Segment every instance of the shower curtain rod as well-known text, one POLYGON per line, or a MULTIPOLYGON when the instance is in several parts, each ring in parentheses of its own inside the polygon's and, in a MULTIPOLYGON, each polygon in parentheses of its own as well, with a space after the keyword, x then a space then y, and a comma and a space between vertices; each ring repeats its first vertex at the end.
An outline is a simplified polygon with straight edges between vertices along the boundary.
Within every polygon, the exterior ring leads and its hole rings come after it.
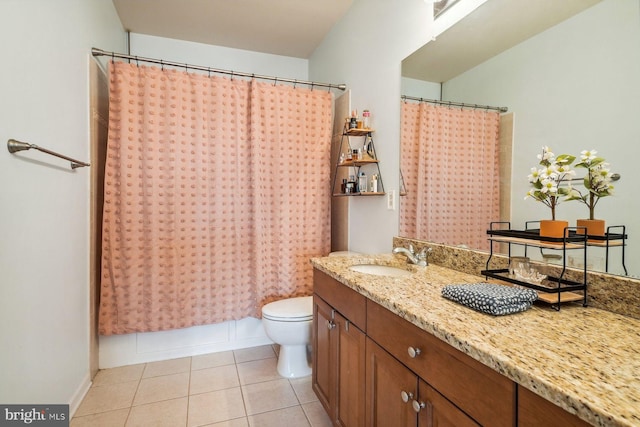
POLYGON ((449 101, 445 101, 429 99, 414 97, 405 95, 401 95, 401 99, 406 100, 410 100, 449 106, 463 107, 468 108, 477 109, 496 110, 502 113, 508 112, 508 107, 496 107, 484 105, 472 104, 462 103, 449 101))
POLYGON ((160 59, 148 58, 113 52, 109 52, 96 48, 92 48, 91 52, 93 56, 106 56, 113 58, 133 60, 137 62, 139 61, 157 64, 195 70, 204 71, 211 73, 215 73, 241 77, 255 78, 257 79, 274 81, 275 83, 280 82, 290 83, 311 86, 312 90, 315 87, 325 87, 339 89, 343 91, 346 90, 346 84, 338 84, 324 83, 277 77, 260 75, 251 73, 238 72, 213 68, 204 66, 193 65, 182 63, 167 61, 160 59))

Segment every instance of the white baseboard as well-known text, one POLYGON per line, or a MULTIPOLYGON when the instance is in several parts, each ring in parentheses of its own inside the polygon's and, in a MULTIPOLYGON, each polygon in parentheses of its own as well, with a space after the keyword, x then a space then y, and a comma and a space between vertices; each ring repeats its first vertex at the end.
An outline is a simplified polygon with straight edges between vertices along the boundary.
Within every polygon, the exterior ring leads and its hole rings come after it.
POLYGON ((101 369, 170 359, 271 344, 272 342, 266 335, 260 319, 252 318, 247 318, 239 320, 168 331, 128 334, 124 335, 99 336, 99 368, 101 369))
POLYGON ((91 377, 88 371, 81 383, 77 389, 72 396, 69 403, 69 419, 73 418, 74 415, 81 403, 84 398, 88 392, 92 384, 91 377))

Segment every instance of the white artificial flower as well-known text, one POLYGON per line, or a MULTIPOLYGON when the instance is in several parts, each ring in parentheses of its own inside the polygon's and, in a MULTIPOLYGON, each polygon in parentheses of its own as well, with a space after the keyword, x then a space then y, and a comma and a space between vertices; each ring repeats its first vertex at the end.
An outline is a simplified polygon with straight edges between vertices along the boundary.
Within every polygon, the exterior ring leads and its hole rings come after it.
POLYGON ((581 151, 581 160, 586 163, 589 163, 596 158, 597 151, 595 150, 585 150, 581 151))
POLYGON ((533 167, 532 169, 531 167, 531 173, 528 177, 529 182, 532 183, 536 182, 540 177, 540 176, 539 172, 537 168, 533 167))
POLYGON ((543 153, 542 155, 538 155, 538 159, 543 160, 549 160, 549 161, 555 157, 554 153, 551 150, 548 146, 543 146, 543 153))
POLYGON ((552 195, 557 193, 557 184, 555 180, 551 179, 545 179, 541 182, 542 186, 541 191, 543 193, 553 194, 552 195))

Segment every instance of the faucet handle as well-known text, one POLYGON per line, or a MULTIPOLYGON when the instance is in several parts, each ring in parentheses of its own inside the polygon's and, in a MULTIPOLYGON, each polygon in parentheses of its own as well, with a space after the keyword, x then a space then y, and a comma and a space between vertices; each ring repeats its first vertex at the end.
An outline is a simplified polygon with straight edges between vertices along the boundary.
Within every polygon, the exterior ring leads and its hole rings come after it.
POLYGON ((409 250, 411 254, 415 254, 415 252, 414 248, 412 244, 409 244, 408 250, 409 250))
POLYGON ((425 247, 427 246, 423 247, 417 255, 418 259, 427 261, 426 260, 428 259, 428 254, 432 252, 432 248, 430 247, 425 247))

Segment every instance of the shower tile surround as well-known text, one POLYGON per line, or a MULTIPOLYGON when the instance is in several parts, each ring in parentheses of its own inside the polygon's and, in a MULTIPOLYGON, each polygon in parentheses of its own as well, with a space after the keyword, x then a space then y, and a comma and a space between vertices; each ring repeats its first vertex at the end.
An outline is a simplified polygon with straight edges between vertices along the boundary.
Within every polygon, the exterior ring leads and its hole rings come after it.
MULTIPOLYGON (((603 273, 589 271, 587 275, 588 285, 588 306, 635 318, 640 320, 640 282, 635 279, 603 273)), ((411 243, 417 251, 426 246, 432 248, 429 258, 430 263, 462 272, 479 276, 481 270, 485 269, 488 256, 487 252, 467 249, 400 237, 394 237, 393 242, 393 247, 401 246, 406 247, 411 243)), ((505 256, 494 254, 491 268, 508 268, 508 258, 505 256)), ((566 278, 582 282, 582 270, 567 268, 566 278)), ((560 273, 561 267, 551 265, 547 267, 556 270, 556 276, 560 273)), ((533 265, 541 266, 540 263, 532 262, 533 265)))
MULTIPOLYGON (((625 312, 626 316, 606 310, 569 303, 558 312, 545 305, 536 305, 525 312, 506 316, 493 316, 478 312, 443 298, 440 291, 444 285, 456 283, 474 283, 484 279, 478 273, 485 266, 487 254, 479 252, 395 237, 393 246, 413 244, 418 250, 425 245, 433 248, 428 268, 407 265, 403 256, 388 254, 311 258, 314 267, 422 329, 430 333, 508 378, 596 426, 631 426, 640 424, 640 380, 637 375, 640 370, 640 320, 631 317, 633 310, 620 303, 620 297, 610 298, 606 303, 625 312), (403 267, 416 273, 412 276, 397 278, 368 276, 349 270, 350 265, 369 263, 403 267)), ((631 282, 622 285, 597 275, 596 283, 595 300, 602 302, 601 294, 612 286, 633 286, 631 282)))

